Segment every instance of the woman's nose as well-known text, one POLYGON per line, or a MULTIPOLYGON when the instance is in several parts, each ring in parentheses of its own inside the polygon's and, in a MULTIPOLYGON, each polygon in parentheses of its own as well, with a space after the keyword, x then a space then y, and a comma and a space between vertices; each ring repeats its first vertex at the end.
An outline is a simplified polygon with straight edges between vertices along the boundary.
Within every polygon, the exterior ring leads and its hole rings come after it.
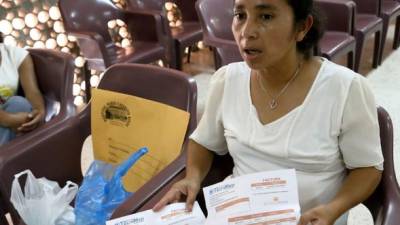
POLYGON ((258 37, 258 30, 256 24, 253 23, 249 21, 247 22, 246 22, 242 29, 242 34, 241 32, 242 37, 249 39, 253 39, 258 37))

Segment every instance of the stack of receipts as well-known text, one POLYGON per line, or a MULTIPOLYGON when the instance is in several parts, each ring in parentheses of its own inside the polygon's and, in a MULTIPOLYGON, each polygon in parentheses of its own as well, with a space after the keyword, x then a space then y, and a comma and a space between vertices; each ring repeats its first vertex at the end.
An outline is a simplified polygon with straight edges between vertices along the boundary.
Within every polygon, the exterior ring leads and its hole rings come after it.
POLYGON ((159 212, 154 212, 151 210, 145 211, 124 217, 108 221, 106 225, 127 225, 131 224, 140 225, 276 225, 296 225, 300 215, 300 210, 295 170, 291 169, 287 170, 269 171, 246 175, 226 180, 222 182, 203 188, 208 215, 207 220, 196 201, 192 212, 185 211, 185 203, 177 203, 169 205, 159 212))
POLYGON ((253 224, 262 225, 272 225, 276 224, 283 225, 296 225, 300 215, 300 210, 296 176, 294 168, 289 170, 283 170, 263 172, 241 176, 236 178, 227 179, 223 182, 203 188, 208 214, 206 225, 249 225, 253 224))

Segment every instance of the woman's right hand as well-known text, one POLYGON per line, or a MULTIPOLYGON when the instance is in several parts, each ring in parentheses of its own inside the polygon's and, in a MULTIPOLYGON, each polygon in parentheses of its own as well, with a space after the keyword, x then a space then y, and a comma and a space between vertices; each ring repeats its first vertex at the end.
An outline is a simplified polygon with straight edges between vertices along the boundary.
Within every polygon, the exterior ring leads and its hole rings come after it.
POLYGON ((186 208, 188 211, 192 211, 193 205, 197 195, 200 189, 200 181, 193 179, 188 178, 184 178, 173 185, 171 188, 164 196, 153 208, 156 212, 160 210, 165 206, 170 203, 174 203, 180 201, 185 195, 186 197, 186 208))
POLYGON ((18 128, 23 124, 29 121, 30 120, 29 115, 29 113, 25 112, 20 112, 16 113, 9 113, 7 114, 7 118, 5 122, 5 126, 11 129, 16 132, 18 132, 18 128))
POLYGON ((30 113, 28 114, 29 120, 21 125, 18 129, 19 132, 28 132, 36 128, 44 121, 45 113, 44 111, 40 111, 35 109, 30 113))

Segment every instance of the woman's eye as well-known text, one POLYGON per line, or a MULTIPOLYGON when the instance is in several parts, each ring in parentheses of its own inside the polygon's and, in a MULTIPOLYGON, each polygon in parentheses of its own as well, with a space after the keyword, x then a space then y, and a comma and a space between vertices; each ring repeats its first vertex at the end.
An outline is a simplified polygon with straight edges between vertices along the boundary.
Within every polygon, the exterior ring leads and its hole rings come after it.
POLYGON ((234 17, 239 20, 241 20, 245 18, 245 14, 244 13, 236 12, 238 13, 234 13, 234 17))
POLYGON ((262 20, 271 20, 272 19, 272 15, 268 14, 263 14, 260 16, 262 20))

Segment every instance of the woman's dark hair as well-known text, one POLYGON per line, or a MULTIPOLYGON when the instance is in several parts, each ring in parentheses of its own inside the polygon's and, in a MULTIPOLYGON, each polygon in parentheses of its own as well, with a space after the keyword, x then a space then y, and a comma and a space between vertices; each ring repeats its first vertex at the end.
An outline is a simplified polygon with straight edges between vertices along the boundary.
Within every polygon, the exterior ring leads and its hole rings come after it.
POLYGON ((3 34, 4 33, 0 32, 0 43, 3 43, 3 34))
POLYGON ((312 48, 316 47, 324 32, 324 20, 321 15, 318 9, 314 5, 314 0, 286 0, 291 7, 294 13, 294 19, 295 25, 305 21, 309 15, 313 16, 313 24, 312 26, 306 35, 303 40, 297 43, 297 50, 305 55, 306 58, 309 58, 312 54, 314 49, 312 48))

